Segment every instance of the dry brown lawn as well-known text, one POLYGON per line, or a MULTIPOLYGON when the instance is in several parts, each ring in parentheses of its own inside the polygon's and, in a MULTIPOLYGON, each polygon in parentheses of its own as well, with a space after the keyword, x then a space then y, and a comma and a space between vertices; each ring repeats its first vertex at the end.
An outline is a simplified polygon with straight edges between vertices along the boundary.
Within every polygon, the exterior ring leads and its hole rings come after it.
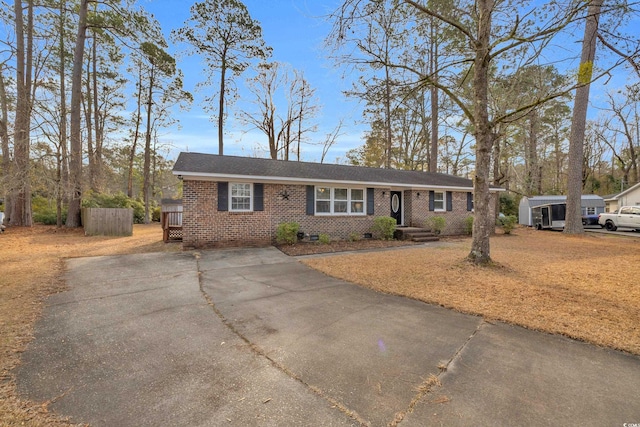
POLYGON ((511 235, 497 235, 491 239, 491 256, 495 265, 488 267, 476 267, 463 260, 470 251, 470 239, 464 239, 439 248, 415 248, 381 252, 361 253, 305 259, 306 264, 327 274, 382 292, 405 296, 467 313, 479 315, 489 320, 499 320, 537 330, 564 335, 588 342, 640 355, 640 239, 589 233, 583 236, 567 236, 560 232, 542 231, 520 228, 511 235))
POLYGON ((33 326, 42 309, 44 297, 64 289, 64 284, 61 279, 64 258, 73 257, 168 251, 180 251, 180 244, 163 244, 162 231, 159 224, 135 225, 132 237, 85 237, 82 230, 37 226, 30 228, 11 227, 0 238, 0 426, 38 426, 69 425, 66 421, 48 412, 47 404, 39 405, 18 399, 15 392, 15 379, 11 370, 19 363, 20 354, 32 338, 33 326))
MULTIPOLYGON (((402 295, 534 329, 561 334, 640 355, 640 240, 588 234, 579 238, 556 233, 518 229, 513 236, 498 235, 492 238, 492 257, 496 264, 485 268, 475 267, 463 261, 469 251, 470 239, 453 241, 440 248, 415 248, 378 252, 346 254, 306 259, 305 263, 326 273, 384 292, 402 295)), ((15 426, 21 425, 38 426, 69 425, 66 421, 48 412, 47 403, 40 405, 17 398, 12 369, 19 364, 20 355, 33 336, 34 323, 41 313, 45 296, 65 289, 62 280, 63 259, 71 257, 108 255, 182 250, 180 244, 162 244, 162 232, 158 224, 135 226, 132 238, 85 237, 81 231, 38 226, 29 229, 11 228, 0 236, 0 368, 0 425, 15 426)))

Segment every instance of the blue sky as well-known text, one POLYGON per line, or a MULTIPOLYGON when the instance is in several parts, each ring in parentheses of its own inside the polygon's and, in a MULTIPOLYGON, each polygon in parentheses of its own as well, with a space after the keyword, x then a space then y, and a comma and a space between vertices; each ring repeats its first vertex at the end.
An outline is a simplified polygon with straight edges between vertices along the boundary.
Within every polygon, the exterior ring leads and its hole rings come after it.
MULTIPOLYGON (((334 67, 323 48, 323 43, 331 28, 326 16, 339 5, 340 0, 243 0, 252 17, 261 23, 264 41, 274 49, 271 60, 290 64, 293 68, 303 71, 307 80, 315 90, 322 112, 317 118, 318 132, 311 137, 315 143, 321 143, 342 118, 344 125, 341 135, 326 157, 325 162, 344 161, 346 152, 363 144, 366 126, 358 122, 362 119, 362 106, 355 100, 344 97, 343 92, 351 87, 349 76, 343 77, 344 70, 334 67)), ((206 94, 195 92, 195 84, 204 80, 201 60, 197 57, 179 58, 179 66, 185 74, 185 89, 194 94, 196 100, 188 112, 175 111, 175 116, 180 120, 182 127, 169 129, 161 135, 161 140, 170 147, 169 158, 175 159, 180 151, 218 153, 217 126, 211 115, 202 109, 201 99, 206 94)), ((249 129, 236 121, 231 111, 225 126, 225 154, 232 155, 268 157, 266 137, 259 131, 249 129)), ((155 16, 160 23, 168 40, 171 30, 180 27, 189 16, 190 8, 194 1, 156 0, 142 0, 141 5, 155 16)), ((593 84, 591 90, 591 107, 588 114, 593 119, 598 113, 598 109, 593 107, 601 102, 604 91, 622 87, 629 76, 628 70, 621 68, 613 72, 613 79, 604 87, 605 79, 593 84)), ((251 99, 245 87, 245 80, 254 74, 249 70, 235 81, 241 98, 230 110, 251 108, 251 99)), ((583 26, 579 25, 575 39, 562 48, 550 49, 549 55, 579 56, 579 42, 583 26)), ((302 161, 320 161, 321 146, 307 144, 303 148, 302 161)), ((170 51, 176 54, 179 50, 176 46, 171 46, 170 51)), ((633 20, 630 29, 637 25, 637 20, 633 20)), ((282 103, 277 106, 283 110, 287 106, 282 103)), ((564 64, 570 69, 577 64, 564 64)))
MULTIPOLYGON (((332 9, 328 2, 309 0, 244 0, 252 18, 260 22, 265 42, 274 49, 271 60, 290 64, 294 68, 303 72, 310 85, 315 88, 317 97, 322 110, 316 120, 319 126, 318 131, 312 138, 317 142, 323 141, 326 134, 333 130, 341 118, 345 120, 341 136, 326 157, 325 162, 332 163, 338 158, 344 158, 346 151, 362 144, 363 126, 355 123, 361 119, 361 108, 357 101, 346 99, 341 93, 351 86, 342 76, 342 71, 332 67, 323 50, 323 43, 332 26, 324 18, 332 9)), ((176 117, 180 119, 182 129, 173 128, 164 133, 161 139, 172 146, 169 157, 174 159, 179 151, 218 153, 217 124, 211 121, 211 114, 204 111, 201 104, 203 93, 194 92, 196 83, 203 80, 202 65, 198 57, 179 58, 179 66, 185 74, 185 89, 192 92, 196 99, 189 112, 176 112, 176 117)), ((267 157, 268 151, 255 150, 260 146, 267 148, 267 138, 258 131, 249 129, 237 122, 231 112, 226 123, 225 154, 246 156, 255 155, 267 157)), ((170 31, 181 26, 188 19, 192 2, 178 2, 174 0, 148 0, 140 4, 157 18, 168 38, 170 31)), ((241 98, 231 109, 250 107, 250 99, 245 90, 245 79, 253 75, 249 69, 236 82, 241 98)), ((306 161, 320 161, 321 147, 307 144, 301 157, 306 161)), ((175 45, 169 48, 174 54, 178 49, 175 45)), ((279 108, 285 109, 287 105, 283 104, 279 108)))

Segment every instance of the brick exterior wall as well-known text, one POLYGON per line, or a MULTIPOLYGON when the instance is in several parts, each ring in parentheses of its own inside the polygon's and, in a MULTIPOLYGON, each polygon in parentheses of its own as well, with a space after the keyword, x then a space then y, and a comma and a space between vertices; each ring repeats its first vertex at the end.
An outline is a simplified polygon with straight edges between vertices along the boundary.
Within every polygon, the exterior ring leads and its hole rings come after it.
MULTIPOLYGON (((466 218, 473 215, 473 211, 467 211, 467 192, 452 192, 452 211, 429 211, 429 190, 404 190, 405 212, 405 224, 409 226, 418 227, 425 227, 426 220, 432 217, 439 216, 445 218, 445 228, 442 232, 443 235, 457 235, 464 234, 465 228, 466 218)), ((493 217, 495 213, 495 203, 496 193, 492 193, 490 201, 490 212, 493 217)))
MULTIPOLYGON (((274 243, 277 226, 281 223, 294 221, 300 224, 300 231, 309 234, 327 234, 333 239, 348 239, 352 233, 361 237, 370 231, 376 216, 390 216, 390 188, 378 188, 374 189, 374 215, 319 216, 306 214, 306 185, 264 184, 264 211, 243 212, 218 211, 218 187, 216 182, 185 180, 183 184, 183 247, 188 248, 197 248, 239 246, 266 246, 274 243)), ((471 214, 467 209, 467 192, 453 192, 453 212, 429 212, 429 192, 424 190, 408 190, 403 192, 404 225, 423 227, 426 218, 437 215, 445 217, 446 227, 442 234, 459 234, 463 232, 465 218, 471 214)))

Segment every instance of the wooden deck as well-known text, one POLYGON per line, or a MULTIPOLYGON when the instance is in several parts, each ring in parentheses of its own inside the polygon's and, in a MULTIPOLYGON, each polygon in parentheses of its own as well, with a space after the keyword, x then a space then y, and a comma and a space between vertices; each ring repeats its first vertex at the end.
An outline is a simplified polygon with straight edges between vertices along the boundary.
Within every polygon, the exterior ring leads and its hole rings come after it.
POLYGON ((167 199, 163 199, 161 207, 161 223, 163 231, 163 241, 166 243, 174 241, 182 241, 183 237, 182 220, 183 207, 181 200, 167 199))
POLYGON ((163 241, 166 243, 172 241, 182 241, 183 236, 182 225, 182 212, 162 212, 161 216, 161 220, 163 232, 163 241))

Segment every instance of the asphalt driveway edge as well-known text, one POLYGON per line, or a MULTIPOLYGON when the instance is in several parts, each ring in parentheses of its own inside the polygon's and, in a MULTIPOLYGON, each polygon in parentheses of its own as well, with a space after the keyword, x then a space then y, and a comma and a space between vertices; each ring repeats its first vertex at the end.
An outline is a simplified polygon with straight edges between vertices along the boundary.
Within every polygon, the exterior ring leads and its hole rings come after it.
POLYGON ((247 344, 250 349, 258 356, 267 360, 272 366, 299 383, 316 395, 326 400, 332 407, 337 409, 350 418, 364 426, 368 426, 370 424, 365 420, 354 410, 350 409, 340 402, 325 393, 319 388, 311 385, 307 383, 285 366, 272 358, 260 347, 251 341, 234 326, 222 313, 217 307, 210 295, 204 290, 203 271, 200 267, 200 252, 194 252, 193 254, 196 261, 197 272, 200 291, 208 305, 218 317, 222 323, 234 334, 247 344))

